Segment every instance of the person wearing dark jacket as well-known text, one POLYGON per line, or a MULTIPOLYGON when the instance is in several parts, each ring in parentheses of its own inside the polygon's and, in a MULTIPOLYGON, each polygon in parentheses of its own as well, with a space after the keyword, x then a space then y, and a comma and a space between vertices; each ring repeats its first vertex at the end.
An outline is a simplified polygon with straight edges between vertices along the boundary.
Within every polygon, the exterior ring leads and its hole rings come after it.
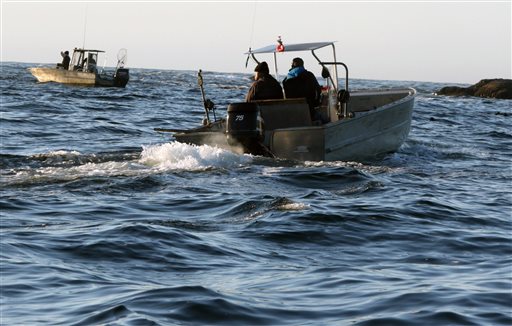
POLYGON ((315 113, 314 108, 319 105, 321 91, 321 87, 313 73, 307 71, 304 67, 304 63, 302 59, 297 57, 292 60, 292 65, 286 77, 283 81, 283 85, 286 98, 306 98, 310 109, 311 118, 315 121, 315 113))
POLYGON ((69 68, 70 60, 69 53, 68 51, 62 52, 61 50, 61 55, 63 58, 62 63, 59 65, 57 66, 64 68, 62 69, 68 70, 69 68))
POLYGON ((270 75, 269 70, 268 64, 265 62, 261 62, 256 66, 255 71, 254 81, 250 88, 246 97, 247 102, 259 100, 276 99, 283 99, 283 93, 282 88, 278 81, 274 77, 270 75))

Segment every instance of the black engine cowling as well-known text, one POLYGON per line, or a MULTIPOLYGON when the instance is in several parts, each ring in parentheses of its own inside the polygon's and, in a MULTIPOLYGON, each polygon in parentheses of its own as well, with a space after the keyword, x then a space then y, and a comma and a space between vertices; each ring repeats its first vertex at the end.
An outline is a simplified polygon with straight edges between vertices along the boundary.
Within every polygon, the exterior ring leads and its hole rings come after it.
POLYGON ((229 104, 227 111, 227 121, 226 132, 229 144, 239 143, 248 149, 253 146, 257 145, 261 139, 261 131, 259 115, 259 111, 256 103, 246 102, 241 103, 235 103, 229 104))
POLYGON ((114 77, 114 86, 121 87, 125 87, 129 80, 129 69, 125 68, 120 68, 116 70, 114 77))

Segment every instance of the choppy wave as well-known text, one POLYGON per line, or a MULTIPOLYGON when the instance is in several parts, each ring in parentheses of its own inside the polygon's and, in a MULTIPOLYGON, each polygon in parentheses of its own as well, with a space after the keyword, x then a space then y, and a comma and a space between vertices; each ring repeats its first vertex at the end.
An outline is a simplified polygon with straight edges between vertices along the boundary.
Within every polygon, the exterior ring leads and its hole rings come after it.
MULTIPOLYGON (((2 63, 0 120, 1 124, 0 188, 1 325, 466 325, 511 325, 512 244, 511 240, 512 172, 510 101, 434 95, 444 85, 424 82, 353 80, 352 88, 415 87, 418 91, 410 136, 398 152, 372 162, 298 162, 235 154, 215 147, 184 145, 152 130, 156 127, 188 128, 198 126, 204 113, 195 71, 133 69, 126 89, 104 89, 35 83, 23 64, 2 63)), ((204 72, 205 92, 216 104, 218 116, 224 114, 228 103, 244 98, 251 75, 204 72)))

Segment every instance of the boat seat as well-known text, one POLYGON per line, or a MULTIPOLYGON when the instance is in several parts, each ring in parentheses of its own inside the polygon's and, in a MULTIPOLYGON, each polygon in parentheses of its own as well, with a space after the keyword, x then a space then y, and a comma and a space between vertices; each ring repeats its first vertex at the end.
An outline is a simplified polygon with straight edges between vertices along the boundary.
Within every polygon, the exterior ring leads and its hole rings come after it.
POLYGON ((312 122, 309 109, 309 106, 305 98, 301 98, 299 99, 262 100, 256 102, 260 111, 260 114, 264 124, 264 129, 268 131, 277 129, 299 127, 312 126, 312 122))

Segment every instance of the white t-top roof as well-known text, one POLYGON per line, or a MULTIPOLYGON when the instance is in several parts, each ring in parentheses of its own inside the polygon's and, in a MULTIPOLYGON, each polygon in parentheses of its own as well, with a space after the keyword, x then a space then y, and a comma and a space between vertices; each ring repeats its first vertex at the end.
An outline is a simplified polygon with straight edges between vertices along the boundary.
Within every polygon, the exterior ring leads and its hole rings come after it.
POLYGON ((78 48, 74 48, 74 52, 94 52, 103 53, 106 52, 102 50, 86 49, 78 48))
MULTIPOLYGON (((309 51, 318 49, 327 46, 331 45, 335 42, 316 42, 312 43, 308 43, 290 44, 283 43, 285 48, 283 52, 305 51, 309 51)), ((259 49, 249 51, 244 54, 257 53, 273 53, 277 52, 277 45, 273 44, 259 49)))

